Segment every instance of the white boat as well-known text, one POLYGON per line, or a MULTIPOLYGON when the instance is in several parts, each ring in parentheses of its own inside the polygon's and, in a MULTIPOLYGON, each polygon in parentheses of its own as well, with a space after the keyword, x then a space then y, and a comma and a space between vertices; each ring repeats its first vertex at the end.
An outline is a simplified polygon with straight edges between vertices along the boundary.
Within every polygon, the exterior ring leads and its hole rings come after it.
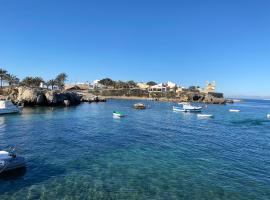
POLYGON ((19 113, 22 109, 22 107, 19 107, 15 105, 10 101, 6 100, 0 100, 0 115, 3 114, 19 113))
POLYGON ((124 117, 124 114, 120 112, 116 111, 113 111, 113 117, 118 117, 116 118, 124 117))
POLYGON ((197 117, 200 118, 212 118, 215 116, 211 114, 197 114, 197 117))
POLYGON ((203 107, 197 106, 187 105, 183 105, 183 110, 186 112, 201 112, 202 108, 203 107))
POLYGON ((229 112, 240 112, 240 110, 236 109, 230 109, 229 112))
POLYGON ((270 114, 267 114, 267 118, 270 119, 270 114))
POLYGON ((0 174, 9 171, 14 170, 25 167, 26 166, 25 159, 22 157, 18 156, 14 153, 6 152, 8 151, 0 151, 0 174))

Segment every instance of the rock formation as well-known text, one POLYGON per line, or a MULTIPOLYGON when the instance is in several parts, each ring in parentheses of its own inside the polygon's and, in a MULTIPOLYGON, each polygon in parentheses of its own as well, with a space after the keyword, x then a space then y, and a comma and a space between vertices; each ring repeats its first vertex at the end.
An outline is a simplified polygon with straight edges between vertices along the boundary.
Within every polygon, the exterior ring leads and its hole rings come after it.
POLYGON ((27 106, 32 106, 36 105, 45 106, 53 106, 66 105, 64 106, 76 105, 80 103, 81 102, 81 98, 82 96, 77 93, 73 92, 68 92, 62 91, 64 92, 55 91, 51 91, 38 88, 21 87, 17 87, 19 88, 15 88, 8 96, 8 99, 12 100, 14 103, 19 104, 23 104, 27 106))

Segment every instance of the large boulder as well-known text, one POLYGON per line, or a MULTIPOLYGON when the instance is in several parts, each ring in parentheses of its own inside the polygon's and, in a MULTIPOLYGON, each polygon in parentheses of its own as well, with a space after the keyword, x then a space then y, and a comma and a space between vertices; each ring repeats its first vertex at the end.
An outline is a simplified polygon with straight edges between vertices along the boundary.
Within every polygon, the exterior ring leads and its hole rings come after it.
POLYGON ((33 105, 37 103, 37 98, 40 93, 38 90, 39 89, 34 88, 20 87, 18 89, 18 93, 17 100, 15 101, 22 103, 26 105, 33 105))
POLYGON ((47 100, 47 103, 50 105, 56 105, 58 103, 57 96, 56 92, 52 91, 46 91, 45 96, 47 100))

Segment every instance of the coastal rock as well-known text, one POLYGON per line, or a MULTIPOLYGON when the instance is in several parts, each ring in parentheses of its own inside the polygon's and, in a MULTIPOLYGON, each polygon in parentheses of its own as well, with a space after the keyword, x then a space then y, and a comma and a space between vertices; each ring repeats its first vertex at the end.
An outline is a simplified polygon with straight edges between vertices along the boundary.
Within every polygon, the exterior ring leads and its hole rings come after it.
POLYGON ((56 93, 53 91, 47 91, 45 94, 45 96, 47 100, 48 104, 52 105, 56 105, 57 103, 58 102, 56 93))
POLYGON ((46 96, 43 94, 39 94, 37 97, 36 103, 38 104, 36 105, 45 105, 47 102, 46 96))
POLYGON ((98 96, 92 95, 94 94, 85 93, 83 95, 82 93, 81 101, 84 102, 90 102, 88 103, 95 102, 104 102, 107 100, 102 98, 101 98, 98 96))
POLYGON ((36 104, 37 102, 37 98, 39 94, 38 90, 34 88, 30 88, 20 87, 18 89, 18 93, 16 101, 24 104, 36 104))
POLYGON ((64 105, 66 106, 70 106, 71 104, 70 100, 64 100, 64 105))
POLYGON ((74 92, 61 92, 45 90, 40 88, 19 87, 17 88, 12 90, 8 96, 8 99, 12 100, 14 103, 19 104, 23 104, 27 106, 32 106, 36 105, 45 106, 59 106, 63 105, 67 106, 80 104, 81 100, 81 95, 78 94, 74 92))
POLYGON ((214 104, 226 104, 226 100, 227 99, 223 98, 223 94, 221 93, 209 93, 205 95, 203 99, 204 104, 205 103, 214 104))

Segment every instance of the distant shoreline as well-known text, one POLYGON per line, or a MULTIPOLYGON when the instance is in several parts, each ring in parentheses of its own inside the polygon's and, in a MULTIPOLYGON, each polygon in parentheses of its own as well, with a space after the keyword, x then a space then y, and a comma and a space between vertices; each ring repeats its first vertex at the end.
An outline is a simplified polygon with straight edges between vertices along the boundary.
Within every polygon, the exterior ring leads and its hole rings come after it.
POLYGON ((99 96, 106 99, 115 99, 130 100, 152 100, 152 98, 143 97, 129 96, 99 96))

